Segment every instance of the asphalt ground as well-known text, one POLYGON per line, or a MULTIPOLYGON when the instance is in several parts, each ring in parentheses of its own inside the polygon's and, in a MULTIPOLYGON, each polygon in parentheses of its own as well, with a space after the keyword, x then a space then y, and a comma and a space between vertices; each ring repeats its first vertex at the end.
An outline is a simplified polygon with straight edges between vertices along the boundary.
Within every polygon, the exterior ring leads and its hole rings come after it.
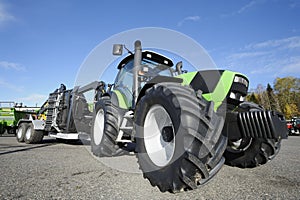
POLYGON ((30 145, 18 143, 14 137, 2 136, 0 139, 0 199, 300 199, 300 136, 290 136, 288 140, 283 140, 281 150, 275 159, 265 165, 251 169, 241 169, 227 166, 223 166, 219 173, 207 184, 195 190, 191 191, 173 194, 160 192, 157 187, 152 187, 148 180, 144 179, 141 173, 128 173, 128 171, 137 171, 138 167, 135 156, 131 155, 122 156, 117 158, 110 158, 100 161, 90 154, 89 145, 77 143, 70 144, 66 143, 59 143, 55 139, 45 138, 42 144, 30 145))

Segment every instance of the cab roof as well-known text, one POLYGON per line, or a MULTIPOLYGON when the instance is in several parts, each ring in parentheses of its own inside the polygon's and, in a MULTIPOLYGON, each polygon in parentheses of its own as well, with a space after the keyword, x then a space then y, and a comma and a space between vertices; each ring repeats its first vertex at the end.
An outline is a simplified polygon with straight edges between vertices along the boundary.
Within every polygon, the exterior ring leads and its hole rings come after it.
MULTIPOLYGON (((142 59, 145 59, 150 60, 157 63, 165 65, 171 67, 174 65, 172 61, 168 58, 162 55, 152 51, 147 51, 149 50, 142 52, 142 59)), ((118 68, 119 69, 123 68, 125 65, 127 63, 134 58, 134 56, 133 54, 126 57, 119 63, 118 68)))

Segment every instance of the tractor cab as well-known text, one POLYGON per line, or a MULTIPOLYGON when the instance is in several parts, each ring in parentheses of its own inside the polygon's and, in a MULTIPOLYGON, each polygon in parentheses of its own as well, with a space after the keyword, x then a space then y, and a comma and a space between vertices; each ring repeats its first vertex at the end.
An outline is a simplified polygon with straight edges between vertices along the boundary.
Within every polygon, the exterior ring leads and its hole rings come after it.
POLYGON ((131 107, 132 103, 134 99, 134 92, 137 96, 141 89, 148 82, 157 76, 172 77, 175 75, 175 70, 171 67, 173 67, 173 62, 168 58, 164 56, 154 52, 150 51, 143 51, 141 54, 141 64, 137 66, 134 65, 134 55, 132 54, 128 56, 121 61, 118 66, 119 71, 115 80, 113 90, 117 95, 122 97, 118 97, 119 101, 124 98, 125 107, 131 107), (137 77, 137 81, 135 83, 135 77, 137 77))

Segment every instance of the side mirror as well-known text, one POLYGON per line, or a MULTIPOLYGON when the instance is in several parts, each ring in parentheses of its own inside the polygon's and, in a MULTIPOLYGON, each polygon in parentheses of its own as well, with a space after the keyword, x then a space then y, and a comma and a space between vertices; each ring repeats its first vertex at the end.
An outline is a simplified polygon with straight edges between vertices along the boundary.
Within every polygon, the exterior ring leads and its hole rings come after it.
POLYGON ((182 61, 181 61, 177 63, 176 66, 176 70, 178 74, 182 74, 182 61))
POLYGON ((119 56, 123 54, 123 45, 121 44, 114 44, 113 47, 113 55, 119 56))

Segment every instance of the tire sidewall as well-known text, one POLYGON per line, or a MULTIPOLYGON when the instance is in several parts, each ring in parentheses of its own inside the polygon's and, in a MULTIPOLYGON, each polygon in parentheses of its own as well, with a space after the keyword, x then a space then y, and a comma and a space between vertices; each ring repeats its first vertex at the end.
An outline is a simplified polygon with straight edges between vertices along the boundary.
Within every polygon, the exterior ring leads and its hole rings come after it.
MULTIPOLYGON (((231 166, 235 166, 243 168, 251 168, 259 166, 257 165, 262 165, 273 159, 278 153, 280 149, 281 140, 276 141, 275 139, 256 138, 252 138, 246 148, 242 149, 234 149, 230 146, 228 146, 224 154, 225 158, 226 158, 225 163, 231 166)), ((240 111, 247 112, 264 111, 264 108, 258 105, 251 102, 243 102, 240 106, 240 111)))
POLYGON ((91 134, 91 146, 92 152, 101 152, 101 144, 103 143, 105 130, 106 128, 105 124, 107 119, 106 118, 106 114, 107 110, 105 104, 103 100, 101 100, 97 102, 95 106, 95 110, 93 120, 91 134), (94 133, 94 129, 96 117, 98 113, 102 108, 104 117, 104 124, 102 136, 100 143, 98 144, 95 143, 94 133))
POLYGON ((136 140, 138 149, 137 150, 138 156, 140 161, 139 162, 145 173, 153 173, 157 176, 165 176, 166 178, 178 168, 179 168, 178 162, 179 158, 183 156, 184 152, 183 140, 184 136, 183 135, 184 131, 181 131, 180 120, 181 113, 180 109, 176 108, 172 102, 168 100, 174 98, 167 98, 163 93, 159 93, 155 91, 155 95, 151 96, 146 96, 141 99, 137 106, 135 119, 136 118, 135 124, 136 140), (164 166, 159 166, 155 165, 149 156, 145 147, 144 134, 144 129, 145 119, 149 110, 155 105, 160 105, 166 110, 170 117, 173 125, 174 126, 175 142, 174 152, 169 162, 164 166), (163 168, 163 172, 159 171, 163 168))
POLYGON ((24 139, 25 143, 29 144, 33 142, 32 141, 34 136, 34 127, 32 123, 28 124, 28 125, 25 130, 24 137, 24 139), (27 134, 31 134, 29 136, 29 138, 27 134), (30 129, 30 132, 28 132, 29 130, 27 129, 30 129))
MULTIPOLYGON (((158 186, 161 192, 169 191, 174 192, 198 188, 197 186, 205 183, 213 177, 219 170, 223 164, 224 160, 222 157, 226 147, 227 138, 222 136, 222 129, 224 120, 214 111, 214 102, 208 102, 200 96, 202 92, 196 91, 189 86, 176 83, 167 82, 163 83, 159 83, 146 90, 145 95, 141 97, 136 107, 135 118, 135 125, 136 149, 138 162, 145 178, 147 178, 153 186, 158 186), (156 117, 147 117, 148 112, 157 104, 165 109, 162 113, 167 112, 170 118, 164 122, 172 121, 175 138, 175 143, 173 149, 174 153, 169 157, 158 155, 158 157, 149 157, 146 150, 145 143, 152 144, 144 141, 144 136, 152 136, 151 135, 151 126, 149 133, 144 125, 157 126, 155 132, 161 131, 163 127, 168 126, 166 123, 156 125, 155 123, 145 123, 145 120, 165 120, 164 118, 156 117), (147 135, 143 131, 147 130, 147 135)), ((155 144, 161 138, 156 138, 153 142, 153 147, 148 152, 161 153, 155 152, 156 148, 163 150, 159 144, 155 144)), ((169 144, 162 143, 162 147, 166 147, 169 144)), ((160 115, 160 111, 158 111, 157 116, 160 115)), ((153 137, 157 137, 156 133, 153 137)))
POLYGON ((16 138, 18 142, 24 142, 25 135, 27 128, 28 124, 26 123, 21 123, 18 127, 16 134, 16 138), (21 131, 20 135, 19 136, 19 131, 21 131))

